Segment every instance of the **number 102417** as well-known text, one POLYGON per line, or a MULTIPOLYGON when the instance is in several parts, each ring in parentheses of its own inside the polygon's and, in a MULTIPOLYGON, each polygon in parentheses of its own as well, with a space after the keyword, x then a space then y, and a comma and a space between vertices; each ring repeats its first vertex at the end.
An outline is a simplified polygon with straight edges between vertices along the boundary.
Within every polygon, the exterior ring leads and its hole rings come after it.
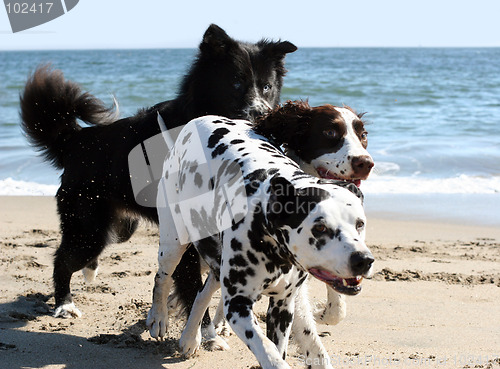
POLYGON ((44 13, 49 14, 53 5, 53 2, 43 2, 30 4, 21 2, 6 2, 5 5, 8 13, 10 14, 14 13, 15 14, 25 14, 44 13))

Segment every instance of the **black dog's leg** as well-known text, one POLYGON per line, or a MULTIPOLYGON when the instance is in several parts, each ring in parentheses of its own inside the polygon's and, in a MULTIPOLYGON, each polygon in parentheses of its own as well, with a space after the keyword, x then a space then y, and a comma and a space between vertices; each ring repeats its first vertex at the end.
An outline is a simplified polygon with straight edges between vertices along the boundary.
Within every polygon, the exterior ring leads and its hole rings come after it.
POLYGON ((130 238, 136 230, 138 226, 139 220, 127 217, 123 217, 116 221, 113 226, 113 230, 116 236, 115 242, 121 243, 126 241, 130 239, 130 238))
MULTIPOLYGON (((188 316, 192 309, 193 304, 199 291, 203 288, 203 284, 201 276, 201 272, 200 257, 195 247, 191 245, 184 254, 173 275, 175 294, 179 300, 182 309, 185 309, 185 311, 188 316)), ((202 324, 202 328, 205 328, 211 324, 211 319, 207 309, 203 317, 202 324)))
POLYGON ((86 206, 83 210, 80 204, 71 204, 67 201, 58 201, 58 209, 61 219, 62 241, 55 254, 53 277, 55 292, 55 317, 78 317, 82 314, 75 306, 72 300, 70 284, 73 273, 87 266, 91 269, 97 266, 97 258, 109 241, 109 232, 113 219, 102 209, 107 207, 104 203, 102 207, 86 206), (73 209, 80 209, 79 211, 73 209))

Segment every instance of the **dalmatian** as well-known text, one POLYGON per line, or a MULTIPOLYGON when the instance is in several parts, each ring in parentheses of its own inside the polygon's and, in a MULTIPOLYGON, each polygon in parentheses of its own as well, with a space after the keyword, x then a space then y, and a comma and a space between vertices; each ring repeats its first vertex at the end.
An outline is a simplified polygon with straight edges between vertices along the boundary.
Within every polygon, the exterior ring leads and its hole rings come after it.
MULTIPOLYGON (((255 125, 255 130, 271 140, 274 145, 284 148, 286 154, 299 164, 306 173, 322 178, 338 179, 360 185, 361 181, 367 178, 373 166, 373 160, 366 150, 368 141, 366 132, 362 118, 363 114, 357 114, 350 107, 335 108, 330 105, 321 106, 312 108, 306 101, 288 101, 287 103, 258 120, 255 125)), ((315 320, 321 323, 334 325, 339 323, 346 315, 346 305, 344 296, 327 287, 328 297, 326 303, 316 303, 315 312, 315 320)), ((212 345, 212 342, 217 342, 213 326, 209 325, 203 333, 209 348, 223 349, 224 347, 218 344, 212 345)), ((221 306, 218 307, 214 320, 218 332, 228 332, 223 317, 221 306)), ((179 306, 178 289, 174 289, 169 299, 174 312, 179 306)), ((176 284, 182 286, 182 279, 176 284)), ((185 280, 190 276, 183 276, 185 280)))
MULTIPOLYGON (((212 270, 203 289, 198 295, 180 342, 181 349, 194 352, 202 339, 199 330, 202 316, 214 291, 221 285, 224 314, 235 334, 246 343, 263 368, 290 368, 285 361, 289 335, 294 321, 295 337, 307 360, 312 360, 314 367, 331 368, 326 351, 317 333, 311 310, 304 296, 307 275, 312 275, 340 293, 354 295, 360 293, 362 278, 370 276, 374 259, 364 242, 366 219, 360 198, 361 194, 355 185, 346 186, 341 182, 316 178, 302 171, 297 164, 255 131, 249 122, 210 116, 193 120, 185 126, 164 164, 164 177, 160 183, 157 205, 159 210, 160 226, 159 270, 155 278, 152 307, 148 315, 147 324, 153 337, 162 337, 166 332, 168 316, 166 300, 172 284, 172 274, 189 242, 193 242, 200 254, 212 270), (269 296, 266 334, 261 330, 253 313, 253 305, 263 295, 269 296)), ((330 108, 338 113, 347 108, 330 108)), ((333 136, 328 131, 326 137, 333 136)))

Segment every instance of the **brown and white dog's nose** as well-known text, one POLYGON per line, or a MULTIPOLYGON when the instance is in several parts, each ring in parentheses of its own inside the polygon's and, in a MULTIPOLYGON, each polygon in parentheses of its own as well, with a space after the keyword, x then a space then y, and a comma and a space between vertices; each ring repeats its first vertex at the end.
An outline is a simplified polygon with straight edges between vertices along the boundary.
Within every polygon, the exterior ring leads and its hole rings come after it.
POLYGON ((366 179, 374 165, 373 159, 370 156, 366 155, 362 155, 364 156, 359 156, 353 157, 351 163, 355 177, 361 179, 366 179))
POLYGON ((361 276, 368 273, 374 261, 372 254, 368 252, 361 252, 353 252, 350 257, 350 266, 353 274, 357 276, 361 276))

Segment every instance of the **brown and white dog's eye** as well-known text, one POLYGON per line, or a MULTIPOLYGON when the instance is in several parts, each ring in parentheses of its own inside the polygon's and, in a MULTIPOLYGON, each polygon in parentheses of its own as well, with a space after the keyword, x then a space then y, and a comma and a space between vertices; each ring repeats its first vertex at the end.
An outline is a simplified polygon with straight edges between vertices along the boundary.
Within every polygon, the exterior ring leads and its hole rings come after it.
POLYGON ((336 138, 337 134, 337 133, 334 129, 331 129, 323 131, 323 134, 328 138, 332 139, 336 138))
POLYGON ((359 232, 361 232, 363 229, 365 225, 364 221, 360 219, 359 218, 356 222, 356 230, 359 232))
POLYGON ((320 233, 322 233, 326 232, 327 228, 324 224, 317 224, 314 226, 314 230, 320 233))
POLYGON ((361 140, 367 140, 367 138, 368 132, 364 131, 361 135, 361 140))

